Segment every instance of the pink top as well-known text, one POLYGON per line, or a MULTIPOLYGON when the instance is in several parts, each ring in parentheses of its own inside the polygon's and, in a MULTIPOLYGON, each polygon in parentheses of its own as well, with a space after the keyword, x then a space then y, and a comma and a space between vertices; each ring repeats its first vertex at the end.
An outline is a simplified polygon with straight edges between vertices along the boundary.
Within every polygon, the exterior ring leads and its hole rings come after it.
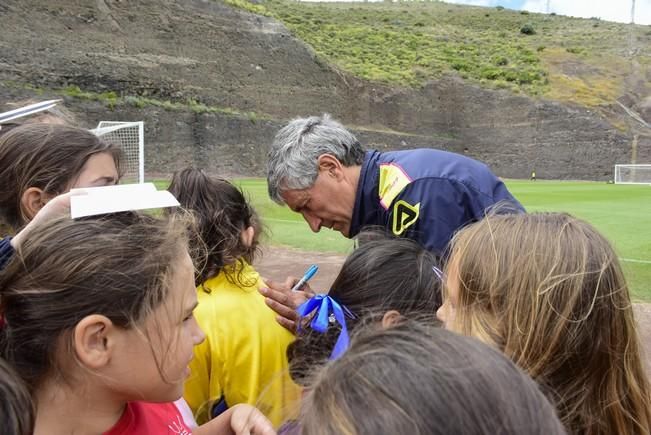
POLYGON ((136 435, 145 434, 178 435, 191 435, 191 430, 185 422, 183 417, 174 403, 169 402, 165 403, 129 402, 126 406, 123 414, 119 421, 108 431, 103 435, 136 435))

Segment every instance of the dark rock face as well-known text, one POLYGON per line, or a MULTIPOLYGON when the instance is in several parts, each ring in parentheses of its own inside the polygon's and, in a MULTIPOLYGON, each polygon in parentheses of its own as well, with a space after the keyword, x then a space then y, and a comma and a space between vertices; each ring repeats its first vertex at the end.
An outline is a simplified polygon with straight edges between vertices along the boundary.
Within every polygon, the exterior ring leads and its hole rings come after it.
MULTIPOLYGON (((33 95, 24 85, 55 89, 72 85, 94 92, 114 91, 119 95, 139 95, 176 101, 195 100, 203 104, 256 113, 254 117, 171 111, 149 106, 142 108, 120 105, 111 110, 102 103, 66 98, 66 104, 90 127, 100 120, 143 120, 146 124, 146 172, 166 174, 189 163, 231 175, 264 175, 266 148, 277 130, 293 117, 329 112, 353 129, 366 148, 389 149, 436 147, 458 152, 487 162, 499 176, 526 178, 535 167, 539 178, 572 179, 610 179, 614 164, 630 162, 632 135, 616 129, 597 114, 585 109, 480 88, 451 77, 415 90, 364 82, 332 68, 315 57, 309 48, 291 36, 285 27, 271 19, 243 12, 212 0, 144 0, 137 3, 117 0, 43 2, 36 0, 6 0, 0 8, 0 95, 3 101, 33 95)), ((644 136, 638 139, 637 162, 651 161, 651 140, 644 136)))

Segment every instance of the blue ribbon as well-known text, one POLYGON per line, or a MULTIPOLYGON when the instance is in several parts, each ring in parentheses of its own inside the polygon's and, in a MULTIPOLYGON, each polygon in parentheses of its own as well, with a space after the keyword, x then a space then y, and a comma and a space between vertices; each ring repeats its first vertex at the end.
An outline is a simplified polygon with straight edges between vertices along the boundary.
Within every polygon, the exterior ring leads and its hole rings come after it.
POLYGON ((320 294, 313 297, 298 307, 297 312, 302 319, 317 311, 310 324, 311 328, 320 333, 324 333, 328 330, 330 317, 332 314, 341 327, 341 331, 330 356, 331 360, 337 359, 345 352, 349 345, 349 338, 345 318, 346 316, 353 317, 352 313, 328 295, 320 294))

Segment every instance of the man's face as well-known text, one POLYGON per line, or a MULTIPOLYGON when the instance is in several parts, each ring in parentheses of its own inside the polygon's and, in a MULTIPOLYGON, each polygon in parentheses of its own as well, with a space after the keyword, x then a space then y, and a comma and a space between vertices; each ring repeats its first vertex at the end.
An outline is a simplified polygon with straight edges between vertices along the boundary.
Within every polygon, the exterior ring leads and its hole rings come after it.
POLYGON ((281 195, 286 204, 295 212, 300 213, 313 231, 318 232, 324 227, 341 232, 345 237, 349 237, 354 204, 354 195, 346 194, 345 191, 346 187, 327 171, 321 171, 312 187, 299 190, 295 189, 283 191, 281 195))

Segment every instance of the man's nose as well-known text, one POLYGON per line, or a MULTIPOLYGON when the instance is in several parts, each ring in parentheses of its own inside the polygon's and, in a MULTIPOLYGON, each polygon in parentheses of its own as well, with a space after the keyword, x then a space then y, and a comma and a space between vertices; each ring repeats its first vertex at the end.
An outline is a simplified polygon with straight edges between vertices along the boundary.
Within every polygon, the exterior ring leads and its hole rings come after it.
POLYGON ((323 221, 317 217, 303 212, 303 216, 313 232, 319 232, 321 227, 321 222, 323 221))

